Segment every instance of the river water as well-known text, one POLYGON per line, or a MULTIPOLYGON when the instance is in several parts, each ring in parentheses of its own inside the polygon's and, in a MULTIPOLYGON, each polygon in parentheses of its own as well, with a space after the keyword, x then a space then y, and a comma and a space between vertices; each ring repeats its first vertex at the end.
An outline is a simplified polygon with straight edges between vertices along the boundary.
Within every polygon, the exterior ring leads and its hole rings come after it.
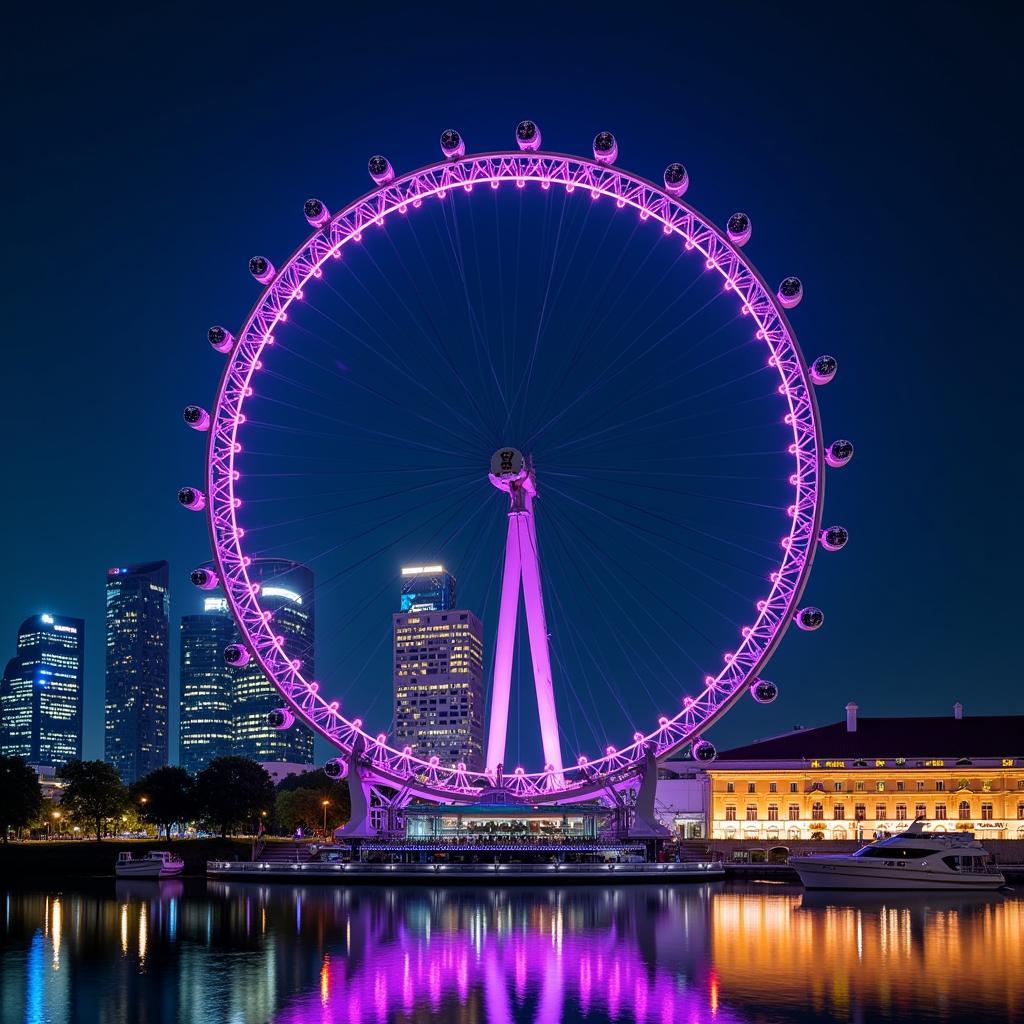
POLYGON ((81 888, 0 891, 0 1020, 5 1024, 263 1024, 372 1024, 438 1021, 483 1024, 633 1021, 655 1024, 765 1024, 818 1021, 995 1022, 1024 1021, 1024 899, 1013 896, 805 895, 797 887, 773 884, 534 888, 306 887, 192 881, 112 882, 81 888))

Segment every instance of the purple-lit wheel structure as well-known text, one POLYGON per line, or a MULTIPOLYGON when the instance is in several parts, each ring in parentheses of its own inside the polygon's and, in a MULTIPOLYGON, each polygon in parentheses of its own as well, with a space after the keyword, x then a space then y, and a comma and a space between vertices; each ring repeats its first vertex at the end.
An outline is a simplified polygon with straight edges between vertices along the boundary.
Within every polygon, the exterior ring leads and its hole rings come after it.
POLYGON ((293 717, 305 722, 340 751, 329 767, 333 777, 344 778, 354 755, 369 781, 417 797, 453 802, 478 800, 481 791, 501 784, 511 795, 537 802, 585 799, 634 781, 652 755, 660 761, 689 747, 698 762, 713 761, 715 750, 702 734, 746 694, 761 704, 774 700, 779 690, 760 675, 790 625, 815 631, 824 621, 820 609, 800 607, 817 547, 838 551, 848 539, 843 527, 823 528, 823 475, 827 464, 838 468, 852 458, 852 445, 844 440, 825 447, 813 386, 831 382, 838 364, 832 356, 821 356, 809 368, 785 313, 803 299, 803 284, 788 276, 774 289, 768 286, 741 249, 752 235, 748 214, 734 214, 721 230, 681 199, 690 182, 683 164, 670 163, 660 185, 617 168, 618 144, 609 132, 594 135, 593 159, 540 151, 540 129, 528 120, 516 128, 517 150, 468 155, 463 137, 450 129, 441 136, 442 160, 399 176, 385 157, 373 155, 367 168, 376 188, 332 215, 320 199, 307 200, 303 212, 314 232, 278 269, 262 255, 249 261, 251 275, 265 287, 237 336, 222 327, 210 328, 209 341, 227 359, 211 411, 190 405, 183 415, 190 428, 208 431, 205 492, 188 485, 177 495, 183 507, 207 512, 215 564, 192 575, 197 587, 221 585, 245 641, 225 652, 231 665, 254 658, 283 697, 284 706, 274 713, 274 727, 285 728, 293 717), (314 290, 346 251, 394 217, 412 217, 428 203, 444 203, 456 191, 486 194, 503 187, 580 192, 660 226, 664 236, 720 280, 777 378, 778 404, 789 435, 789 530, 778 547, 778 559, 732 650, 708 670, 697 693, 679 699, 678 711, 657 717, 621 744, 568 760, 561 770, 472 771, 462 765, 420 759, 382 734, 364 730, 362 719, 342 710, 286 651, 260 598, 260 587, 249 571, 254 554, 239 523, 236 460, 244 444, 247 402, 265 350, 293 306, 314 290))

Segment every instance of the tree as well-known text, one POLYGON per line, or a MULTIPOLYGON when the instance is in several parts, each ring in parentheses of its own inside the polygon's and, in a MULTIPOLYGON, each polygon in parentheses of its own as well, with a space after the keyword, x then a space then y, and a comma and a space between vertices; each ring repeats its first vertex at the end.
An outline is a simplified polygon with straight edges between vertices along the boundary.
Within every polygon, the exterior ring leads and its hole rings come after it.
POLYGON ((0 829, 5 845, 8 841, 8 833, 10 829, 20 829, 30 824, 38 815, 43 803, 43 796, 36 771, 27 764, 23 758, 16 756, 0 756, 0 791, 3 795, 0 799, 0 829))
POLYGON ((158 832, 162 827, 169 842, 171 824, 187 821, 195 815, 194 781, 184 768, 168 765, 156 769, 139 780, 131 787, 130 794, 132 802, 138 809, 141 818, 157 826, 158 832))
POLYGON ((229 756, 216 759, 197 776, 195 787, 196 803, 200 813, 206 820, 220 827, 222 838, 226 837, 229 829, 242 822, 255 822, 262 814, 272 808, 274 800, 274 787, 272 778, 258 763, 243 757, 229 756))
POLYGON ((70 815, 94 823, 97 841, 101 840, 104 820, 119 815, 128 804, 128 792, 114 768, 103 761, 84 761, 77 760, 67 763, 60 773, 66 784, 61 803, 70 815))
MULTIPOLYGON (((351 814, 348 786, 345 782, 330 779, 321 768, 286 777, 278 784, 277 789, 279 795, 309 790, 316 792, 320 812, 316 829, 323 826, 323 799, 329 800, 329 820, 339 822, 347 821, 351 814)), ((290 832, 298 822, 289 826, 279 817, 279 823, 286 826, 290 832)), ((284 808, 289 809, 290 805, 286 799, 284 808)))

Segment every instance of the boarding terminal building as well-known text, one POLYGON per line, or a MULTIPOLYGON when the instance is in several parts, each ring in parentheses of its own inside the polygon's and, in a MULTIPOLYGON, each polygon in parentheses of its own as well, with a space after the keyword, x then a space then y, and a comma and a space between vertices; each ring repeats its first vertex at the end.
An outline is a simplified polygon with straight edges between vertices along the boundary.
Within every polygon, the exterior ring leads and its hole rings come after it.
POLYGON ((1024 839, 1024 716, 966 717, 959 702, 948 717, 908 717, 858 718, 857 704, 849 703, 845 721, 813 729, 797 729, 787 734, 722 752, 709 767, 708 821, 710 838, 752 840, 871 840, 877 834, 899 832, 920 817, 932 831, 970 831, 985 839, 1024 839))

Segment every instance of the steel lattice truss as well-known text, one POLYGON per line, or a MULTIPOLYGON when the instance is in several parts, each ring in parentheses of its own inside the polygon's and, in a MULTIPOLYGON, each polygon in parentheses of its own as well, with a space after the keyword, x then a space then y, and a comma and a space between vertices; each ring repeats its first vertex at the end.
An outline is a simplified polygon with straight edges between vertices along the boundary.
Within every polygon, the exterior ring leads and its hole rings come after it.
POLYGON ((629 743, 591 759, 582 757, 560 775, 516 769, 500 781, 513 794, 538 800, 569 800, 614 787, 635 775, 650 747, 661 760, 692 742, 742 695, 767 662, 793 618, 810 571, 821 521, 824 461, 819 416, 807 368, 788 321, 765 282, 724 233, 689 206, 652 183, 607 165, 574 156, 532 152, 499 152, 445 160, 389 182, 332 217, 297 250, 266 287, 234 343, 223 372, 210 425, 207 473, 208 515, 217 570, 232 611, 255 658, 288 703, 303 720, 347 755, 362 736, 364 771, 377 782, 429 798, 444 800, 472 799, 497 781, 491 775, 422 759, 388 744, 386 735, 368 735, 359 717, 349 717, 320 693, 318 683, 305 677, 301 664, 286 657, 282 639, 273 633, 270 613, 259 606, 259 585, 250 578, 243 531, 237 523, 236 462, 246 399, 264 347, 273 344, 275 327, 288 319, 288 309, 333 261, 394 215, 408 215, 427 201, 442 201, 454 189, 538 186, 585 190, 596 200, 603 197, 661 224, 666 235, 676 235, 686 250, 692 250, 734 295, 779 378, 778 392, 788 407, 786 422, 792 431, 791 528, 783 542, 780 561, 735 650, 724 655, 722 668, 707 677, 698 696, 686 698, 676 715, 660 717, 648 733, 636 732, 629 743))

